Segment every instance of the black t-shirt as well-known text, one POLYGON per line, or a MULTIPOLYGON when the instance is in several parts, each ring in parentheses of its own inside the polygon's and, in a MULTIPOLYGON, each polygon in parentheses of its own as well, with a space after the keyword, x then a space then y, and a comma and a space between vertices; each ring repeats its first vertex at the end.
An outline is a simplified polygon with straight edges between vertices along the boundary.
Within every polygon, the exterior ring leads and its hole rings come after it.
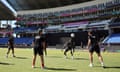
POLYGON ((97 34, 91 34, 93 35, 88 35, 88 39, 92 40, 91 41, 91 45, 93 45, 91 46, 98 45, 98 38, 97 34))
POLYGON ((67 43, 67 47, 72 48, 76 47, 75 46, 75 42, 71 41, 67 43))
POLYGON ((72 43, 70 41, 69 43, 68 41, 67 46, 71 48, 72 47, 72 43))
POLYGON ((13 37, 9 37, 8 42, 9 42, 9 46, 13 46, 14 42, 14 38, 13 37))
POLYGON ((43 47, 42 43, 45 42, 45 37, 41 36, 35 36, 34 41, 34 48, 40 48, 38 47, 42 48, 43 48, 43 47))

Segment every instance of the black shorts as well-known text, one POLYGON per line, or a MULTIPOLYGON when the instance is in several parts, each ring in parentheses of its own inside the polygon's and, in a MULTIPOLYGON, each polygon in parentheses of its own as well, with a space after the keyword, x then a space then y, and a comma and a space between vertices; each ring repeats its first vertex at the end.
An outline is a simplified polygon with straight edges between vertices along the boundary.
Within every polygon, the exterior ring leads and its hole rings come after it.
POLYGON ((92 53, 95 51, 96 53, 100 53, 100 49, 99 45, 95 45, 93 46, 92 46, 89 48, 89 52, 92 53))
POLYGON ((67 47, 65 50, 65 52, 70 51, 71 50, 72 52, 72 48, 71 47, 67 47))
POLYGON ((33 48, 34 54, 35 55, 39 54, 37 55, 43 55, 43 48, 33 48))
POLYGON ((8 46, 8 49, 14 49, 14 46, 8 46))

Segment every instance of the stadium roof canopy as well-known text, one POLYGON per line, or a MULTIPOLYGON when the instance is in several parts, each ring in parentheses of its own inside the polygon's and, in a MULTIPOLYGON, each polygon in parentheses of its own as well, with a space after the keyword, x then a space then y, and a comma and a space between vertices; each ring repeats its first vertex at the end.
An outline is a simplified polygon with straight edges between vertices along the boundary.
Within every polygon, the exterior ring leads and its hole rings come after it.
POLYGON ((29 10, 43 9, 50 8, 60 7, 69 5, 81 3, 90 1, 94 1, 92 0, 6 0, 16 11, 29 10))
MULTIPOLYGON (((81 3, 90 1, 94 1, 92 0, 4 0, 7 1, 17 13, 17 11, 31 10, 42 9, 52 8, 61 7, 69 5, 81 3)), ((14 14, 4 3, 0 1, 0 20, 14 20, 15 19, 15 15, 14 14)))
POLYGON ((0 1, 0 20, 14 20, 15 18, 15 16, 13 12, 5 5, 0 1))

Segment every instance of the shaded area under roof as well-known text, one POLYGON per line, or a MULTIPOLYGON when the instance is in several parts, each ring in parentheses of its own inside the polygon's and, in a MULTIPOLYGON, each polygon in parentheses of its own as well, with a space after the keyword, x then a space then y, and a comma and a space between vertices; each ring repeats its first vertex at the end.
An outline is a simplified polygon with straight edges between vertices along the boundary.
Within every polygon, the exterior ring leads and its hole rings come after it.
POLYGON ((16 11, 27 10, 32 10, 41 9, 52 8, 65 6, 75 4, 86 2, 90 1, 94 1, 92 0, 6 0, 16 11))
POLYGON ((15 17, 12 11, 0 1, 0 20, 15 20, 15 17))

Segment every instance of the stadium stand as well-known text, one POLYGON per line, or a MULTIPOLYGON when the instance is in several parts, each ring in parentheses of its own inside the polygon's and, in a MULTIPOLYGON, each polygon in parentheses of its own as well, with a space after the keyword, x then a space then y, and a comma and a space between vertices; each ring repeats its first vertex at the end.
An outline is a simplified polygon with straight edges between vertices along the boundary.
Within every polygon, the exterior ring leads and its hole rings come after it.
POLYGON ((111 28, 115 28, 120 27, 120 18, 116 18, 110 23, 109 27, 111 28))
POLYGON ((119 50, 120 50, 119 45, 120 47, 120 34, 113 34, 108 36, 103 40, 103 42, 104 48, 108 51, 115 52, 119 50))
MULTIPOLYGON (((79 42, 83 41, 84 45, 85 45, 87 41, 86 42, 87 36, 86 32, 88 29, 92 29, 94 28, 99 32, 100 36, 100 38, 104 37, 104 38, 112 34, 111 32, 110 34, 110 30, 113 30, 117 27, 116 31, 117 30, 120 28, 118 27, 120 24, 120 19, 118 18, 120 14, 120 0, 100 0, 102 1, 97 0, 93 0, 81 4, 81 3, 71 5, 60 7, 44 9, 40 9, 36 8, 36 10, 29 10, 30 8, 28 7, 27 9, 20 7, 19 8, 24 10, 20 10, 15 7, 13 1, 9 1, 10 4, 18 10, 17 13, 18 14, 16 18, 16 26, 19 26, 15 28, 13 28, 13 32, 20 36, 20 38, 15 38, 16 45, 17 44, 23 44, 25 43, 29 45, 32 41, 34 36, 35 36, 38 29, 42 29, 45 31, 45 35, 47 36, 48 45, 53 45, 61 43, 61 39, 69 36, 70 33, 75 33, 76 35, 76 40, 77 44, 75 45, 79 45, 79 42), (30 40, 30 42, 25 42, 30 38, 31 38, 30 40)), ((21 1, 25 2, 22 0, 21 0, 21 1)), ((116 32, 119 33, 119 31, 116 32)), ((24 6, 24 3, 23 4, 24 6)))
MULTIPOLYGON (((22 37, 24 38, 14 38, 15 45, 17 45, 30 46, 32 44, 33 38, 30 38, 26 37, 28 38, 22 37)), ((0 38, 0 45, 5 45, 3 44, 7 45, 8 41, 8 37, 4 37, 6 38, 0 38)))
POLYGON ((56 33, 60 32, 60 31, 62 27, 62 25, 51 25, 53 26, 49 26, 45 28, 45 33, 56 33))
POLYGON ((104 43, 109 44, 107 43, 112 44, 120 44, 120 34, 113 34, 107 37, 106 38, 103 42, 104 43))
POLYGON ((20 44, 27 45, 31 45, 33 40, 33 38, 28 38, 22 37, 24 38, 15 38, 15 44, 18 45, 22 45, 20 44))
POLYGON ((0 45, 4 45, 7 44, 8 40, 8 38, 0 38, 0 45))
POLYGON ((88 24, 87 27, 88 28, 96 28, 100 30, 108 29, 109 24, 111 20, 110 18, 109 20, 105 20, 92 23, 88 24))

